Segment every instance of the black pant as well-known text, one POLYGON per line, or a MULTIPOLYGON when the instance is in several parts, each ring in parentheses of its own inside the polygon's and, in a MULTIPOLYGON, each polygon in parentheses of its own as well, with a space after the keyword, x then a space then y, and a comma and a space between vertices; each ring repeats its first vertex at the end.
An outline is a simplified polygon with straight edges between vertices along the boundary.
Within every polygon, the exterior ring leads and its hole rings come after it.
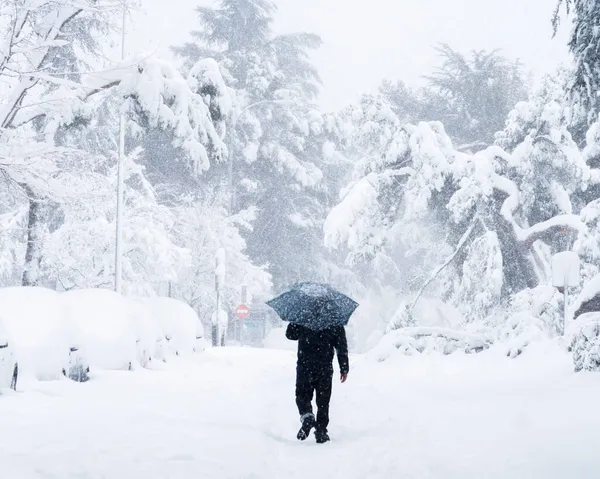
POLYGON ((317 418, 317 422, 316 429, 323 432, 327 432, 327 427, 329 423, 329 405, 332 389, 332 381, 333 371, 312 370, 309 368, 297 368, 296 391, 296 402, 300 416, 313 412, 312 405, 313 392, 316 392, 317 418))

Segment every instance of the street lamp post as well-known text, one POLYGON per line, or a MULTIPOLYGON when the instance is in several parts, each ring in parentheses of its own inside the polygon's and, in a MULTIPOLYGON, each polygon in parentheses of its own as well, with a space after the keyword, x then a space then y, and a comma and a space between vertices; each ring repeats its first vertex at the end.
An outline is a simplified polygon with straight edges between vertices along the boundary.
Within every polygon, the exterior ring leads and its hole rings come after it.
MULTIPOLYGON (((117 173, 117 196, 116 219, 115 256, 115 273, 114 288, 117 293, 122 292, 122 232, 123 214, 124 192, 124 172, 125 146, 125 112, 121 106, 119 128, 119 143, 117 173)), ((122 24, 122 33, 121 60, 124 61, 125 57, 126 12, 126 5, 123 1, 122 24)))

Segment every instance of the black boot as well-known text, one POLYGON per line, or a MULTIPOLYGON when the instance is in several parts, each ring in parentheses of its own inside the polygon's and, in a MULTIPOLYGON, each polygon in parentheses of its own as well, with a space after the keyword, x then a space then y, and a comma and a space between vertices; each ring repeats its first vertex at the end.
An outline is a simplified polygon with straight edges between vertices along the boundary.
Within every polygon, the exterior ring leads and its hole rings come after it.
POLYGON ((297 435, 297 439, 304 441, 309 436, 311 429, 316 425, 315 417, 312 413, 308 413, 301 417, 302 425, 297 435))
POLYGON ((330 438, 327 432, 327 431, 320 430, 316 429, 315 434, 316 442, 320 444, 330 441, 330 438))

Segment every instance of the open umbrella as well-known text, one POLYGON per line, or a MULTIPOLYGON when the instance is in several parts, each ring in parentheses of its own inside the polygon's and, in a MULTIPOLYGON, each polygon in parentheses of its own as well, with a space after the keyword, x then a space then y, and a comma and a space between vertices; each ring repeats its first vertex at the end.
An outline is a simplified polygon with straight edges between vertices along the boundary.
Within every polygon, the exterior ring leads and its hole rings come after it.
POLYGON ((305 282, 294 285, 287 291, 265 303, 275 310, 282 320, 304 326, 314 330, 319 330, 338 325, 346 325, 350 317, 359 304, 328 284, 309 282, 305 282))

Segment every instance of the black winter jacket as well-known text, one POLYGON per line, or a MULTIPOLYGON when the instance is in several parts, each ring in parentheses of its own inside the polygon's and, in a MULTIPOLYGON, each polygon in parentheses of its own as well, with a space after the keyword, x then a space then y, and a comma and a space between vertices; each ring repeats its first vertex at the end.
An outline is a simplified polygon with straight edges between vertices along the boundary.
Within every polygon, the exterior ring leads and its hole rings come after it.
POLYGON ((286 337, 291 340, 298 340, 298 358, 297 367, 300 369, 308 369, 315 372, 332 373, 333 369, 332 363, 335 349, 337 356, 341 374, 347 374, 349 370, 348 348, 344 326, 338 326, 318 331, 314 331, 305 327, 290 323, 287 328, 286 333, 286 337))

